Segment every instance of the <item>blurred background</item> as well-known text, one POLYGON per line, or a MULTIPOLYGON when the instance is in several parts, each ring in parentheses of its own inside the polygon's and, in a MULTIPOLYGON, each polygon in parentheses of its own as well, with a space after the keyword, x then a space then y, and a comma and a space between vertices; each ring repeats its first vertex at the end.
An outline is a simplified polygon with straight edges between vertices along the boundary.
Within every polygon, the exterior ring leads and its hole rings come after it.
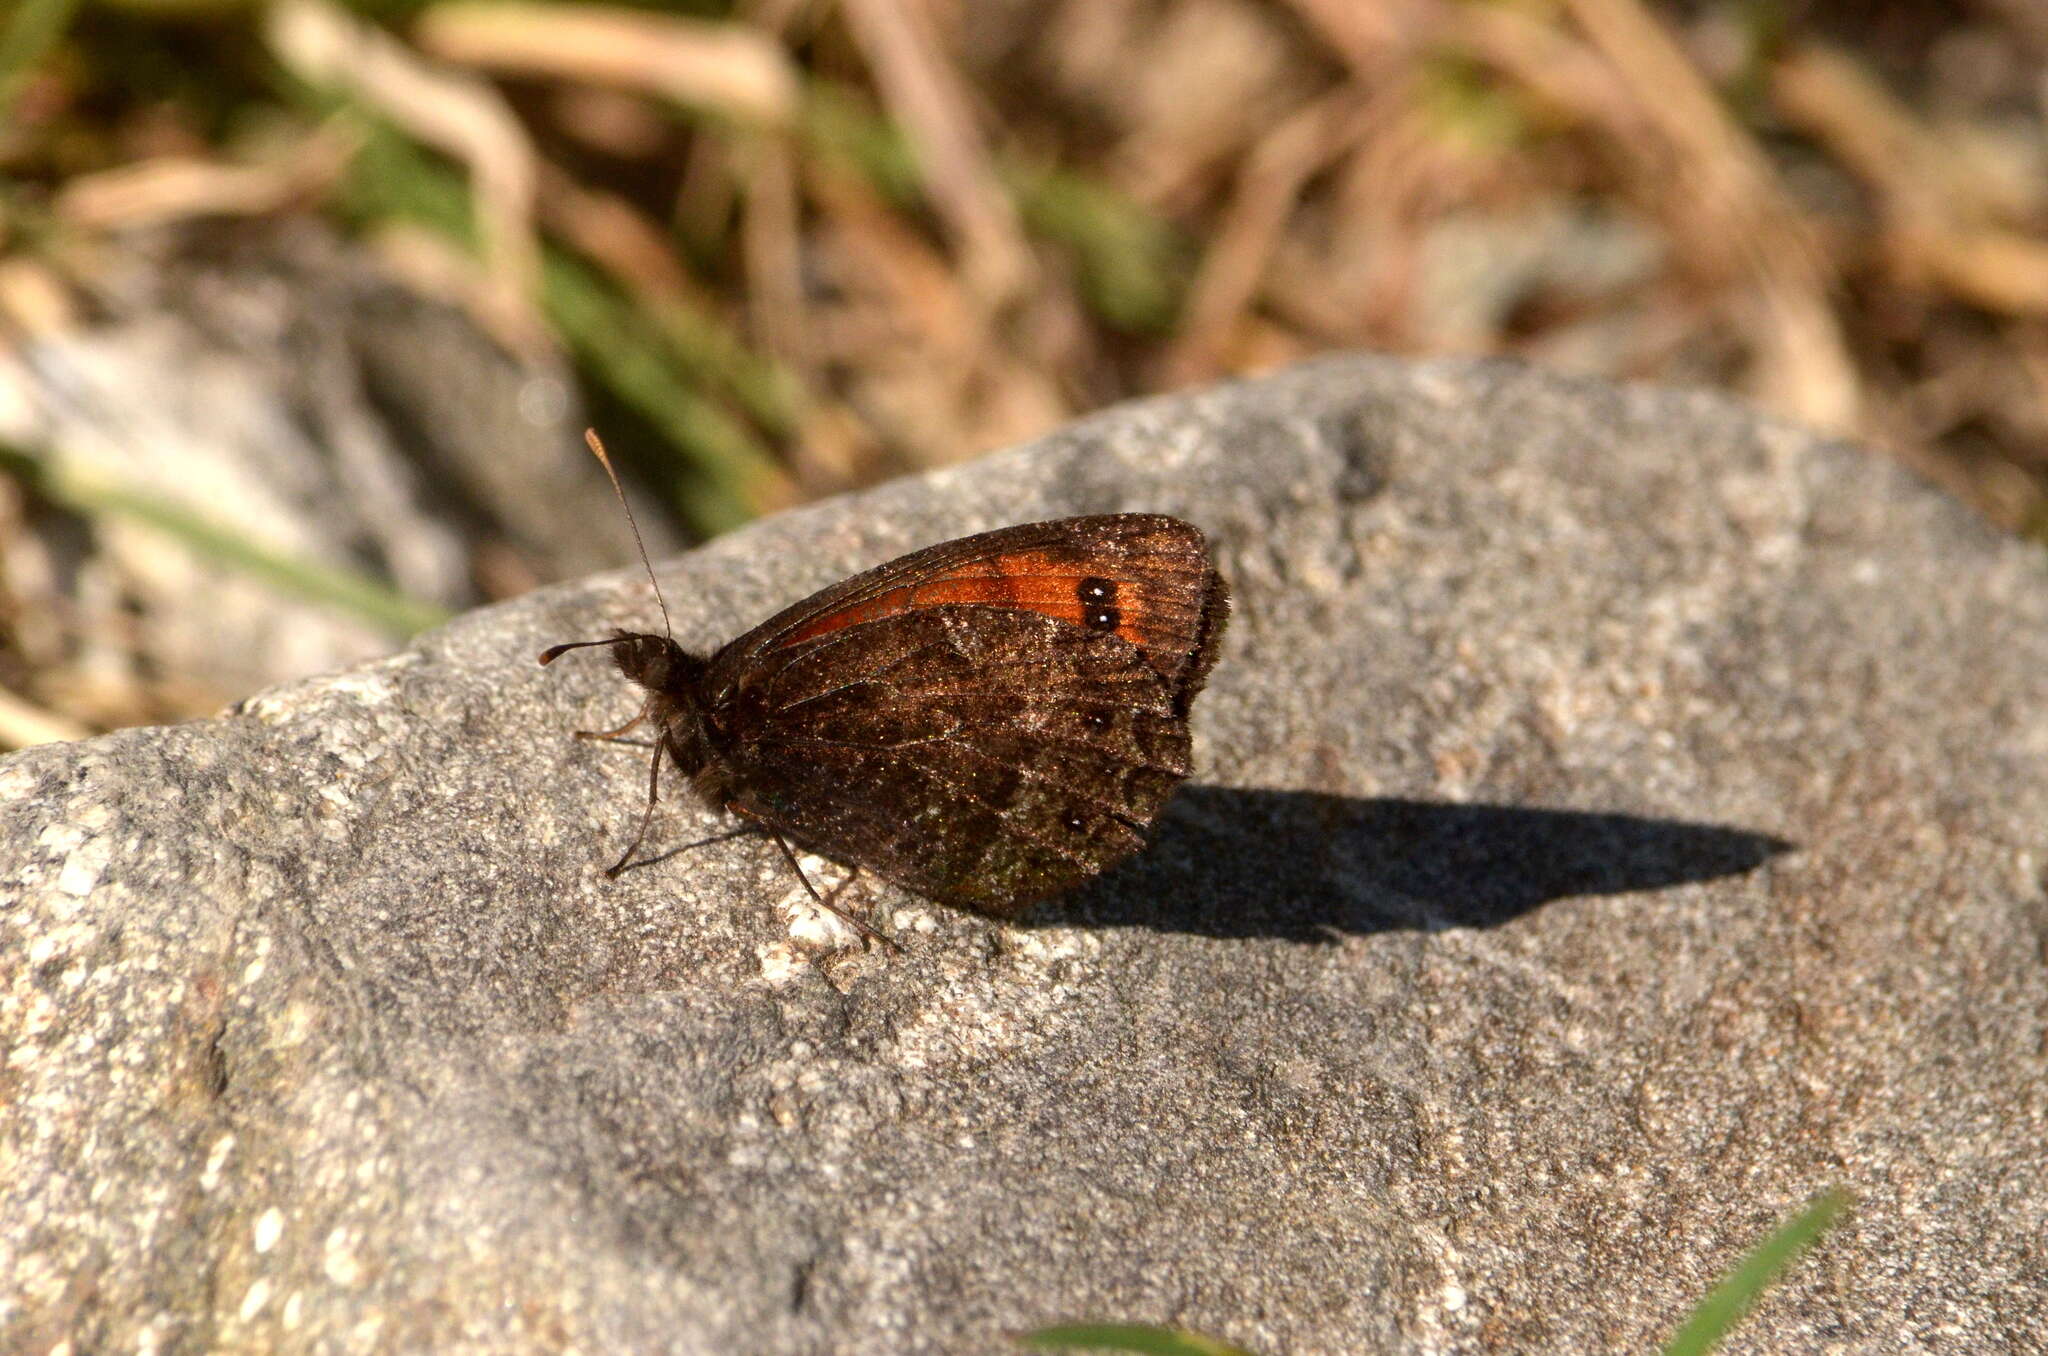
POLYGON ((481 0, 12 0, 0 5, 0 749, 209 712, 264 684, 380 654, 453 611, 633 558, 625 525, 578 435, 595 423, 621 463, 657 554, 794 503, 1013 444, 1112 401, 1261 370, 1331 349, 1514 356, 1574 372, 1721 388, 1905 462, 2005 530, 2048 539, 2048 7, 2037 0, 1656 4, 1643 0, 759 0, 635 6, 481 0))

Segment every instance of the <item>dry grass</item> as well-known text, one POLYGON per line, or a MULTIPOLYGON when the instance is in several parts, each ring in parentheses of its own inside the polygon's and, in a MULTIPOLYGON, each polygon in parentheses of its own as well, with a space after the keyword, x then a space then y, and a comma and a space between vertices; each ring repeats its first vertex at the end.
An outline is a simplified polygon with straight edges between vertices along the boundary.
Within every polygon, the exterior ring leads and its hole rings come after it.
MULTIPOLYGON (((130 229, 201 217, 324 212, 416 273, 422 233, 440 239, 478 323, 509 347, 558 345, 692 477, 677 516, 701 533, 793 501, 1013 443, 1111 400, 1269 366, 1332 348, 1513 354, 1606 376, 1715 384, 1899 456, 2004 527, 2048 538, 2048 29, 2028 6, 1987 0, 1940 16, 1918 6, 1702 4, 1651 7, 1640 0, 840 0, 745 0, 692 12, 543 3, 363 4, 24 0, 0 40, 0 345, 80 319, 67 254, 130 229), (224 53, 213 70, 151 61, 151 46, 224 53)), ((41 489, 0 476, 0 745, 100 726, 121 707, 49 677, 74 667, 94 610, 52 593, 30 529, 41 489)), ((175 714, 175 674, 131 709, 175 714)))

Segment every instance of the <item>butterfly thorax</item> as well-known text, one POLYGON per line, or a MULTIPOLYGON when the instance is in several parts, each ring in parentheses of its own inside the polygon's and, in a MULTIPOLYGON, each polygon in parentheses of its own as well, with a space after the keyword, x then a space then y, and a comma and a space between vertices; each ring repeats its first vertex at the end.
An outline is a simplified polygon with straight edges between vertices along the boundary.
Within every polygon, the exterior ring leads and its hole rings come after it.
POLYGON ((619 631, 613 647, 614 662, 623 675, 647 692, 646 718, 659 731, 663 744, 679 770, 686 776, 697 777, 712 760, 699 687, 707 666, 703 659, 686 651, 668 636, 619 631))

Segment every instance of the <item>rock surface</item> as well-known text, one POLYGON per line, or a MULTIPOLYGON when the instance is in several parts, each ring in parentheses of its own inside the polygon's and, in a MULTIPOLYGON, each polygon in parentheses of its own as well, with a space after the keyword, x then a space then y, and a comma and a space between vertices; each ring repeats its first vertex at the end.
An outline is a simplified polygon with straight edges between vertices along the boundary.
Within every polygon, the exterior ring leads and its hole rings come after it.
MULTIPOLYGON (((1181 513, 1212 532, 1238 608, 1197 723, 1198 771, 1149 856, 1009 927, 877 889, 865 901, 908 953, 834 949, 769 844, 747 836, 691 848, 611 882, 600 874, 638 812, 641 757, 566 737, 630 713, 632 699, 601 661, 535 667, 541 644, 655 621, 645 581, 629 570, 470 615, 383 663, 265 693, 220 720, 37 749, 0 761, 0 1089, 0 1345, 10 1350, 534 1350, 820 1353, 998 1353, 1016 1330, 1082 1316, 1185 1324, 1267 1352, 1645 1350, 1770 1226, 1831 1184, 1856 1193, 1856 1208, 1744 1327, 1732 1351, 2038 1349, 2048 1342, 2048 901, 2048 565, 1886 464, 1703 396, 1567 382, 1514 367, 1348 359, 1111 412, 1019 452, 760 523, 662 569, 680 640, 708 648, 842 573, 931 541, 1027 518, 1131 508, 1181 513)), ((656 831, 677 847, 721 830, 717 816, 676 805, 656 831)))

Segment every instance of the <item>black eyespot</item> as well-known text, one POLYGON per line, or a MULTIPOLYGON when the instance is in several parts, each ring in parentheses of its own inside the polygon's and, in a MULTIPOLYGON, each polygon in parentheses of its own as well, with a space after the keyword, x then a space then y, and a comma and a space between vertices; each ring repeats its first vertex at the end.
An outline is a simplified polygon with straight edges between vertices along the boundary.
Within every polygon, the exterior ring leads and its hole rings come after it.
POLYGON ((1071 832, 1082 833, 1087 827, 1087 821, 1081 814, 1069 810, 1063 817, 1061 822, 1065 828, 1071 832))
POLYGON ((1115 580, 1092 576, 1081 579, 1077 586, 1077 597, 1083 604, 1113 605, 1117 596, 1117 586, 1115 580))
POLYGON ((1084 624, 1093 630, 1114 631, 1121 625, 1120 611, 1113 607, 1098 607, 1084 610, 1084 624))
POLYGON ((1106 733, 1114 727, 1115 719, 1111 713, 1098 710, 1091 710, 1082 713, 1081 720, 1086 728, 1095 733, 1106 733))

